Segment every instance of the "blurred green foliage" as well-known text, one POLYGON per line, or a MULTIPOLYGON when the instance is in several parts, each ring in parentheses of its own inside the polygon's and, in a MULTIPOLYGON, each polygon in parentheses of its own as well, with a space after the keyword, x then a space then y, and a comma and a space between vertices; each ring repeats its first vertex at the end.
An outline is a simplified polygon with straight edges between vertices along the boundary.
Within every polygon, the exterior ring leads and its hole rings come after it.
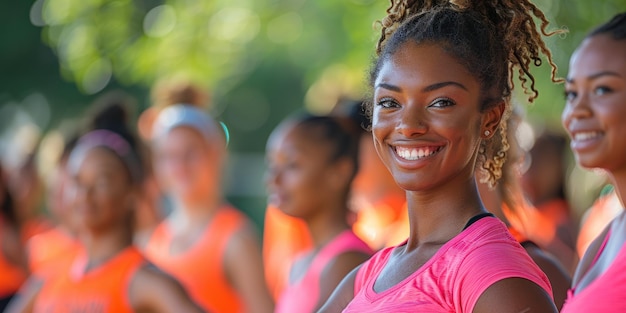
MULTIPOLYGON (((47 94, 46 85, 57 85, 72 99, 80 99, 75 91, 60 79, 73 82, 87 103, 89 96, 117 86, 131 87, 140 96, 142 107, 148 106, 146 92, 155 81, 168 77, 186 77, 210 89, 213 93, 214 113, 232 127, 235 150, 261 151, 264 137, 283 116, 307 103, 312 110, 326 111, 341 93, 359 97, 364 91, 366 72, 370 62, 377 33, 373 28, 374 21, 383 17, 387 1, 365 0, 214 0, 210 1, 176 0, 39 0, 33 1, 5 2, 0 7, 5 21, 2 60, 10 72, 19 72, 45 60, 47 65, 42 72, 27 71, 28 78, 16 81, 20 86, 0 90, 1 94, 16 89, 47 94), (50 66, 51 54, 34 39, 40 37, 58 59, 59 69, 50 66)), ((543 0, 537 2, 556 27, 569 29, 569 35, 548 39, 562 76, 566 75, 568 57, 587 31, 617 12, 626 10, 626 4, 623 0, 589 1, 553 1, 543 0)), ((557 124, 562 106, 561 86, 549 83, 547 68, 535 70, 541 94, 537 105, 530 108, 531 119, 546 119, 548 125, 557 124)), ((62 92, 53 93, 51 106, 53 113, 66 107, 62 92)), ((61 117, 53 114, 52 120, 61 117)))

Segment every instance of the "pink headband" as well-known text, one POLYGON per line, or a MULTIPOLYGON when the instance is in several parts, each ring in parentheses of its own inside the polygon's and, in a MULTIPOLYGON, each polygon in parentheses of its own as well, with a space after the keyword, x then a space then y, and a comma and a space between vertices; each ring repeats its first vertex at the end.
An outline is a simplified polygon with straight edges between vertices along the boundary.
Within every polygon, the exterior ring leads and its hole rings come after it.
POLYGON ((141 164, 138 157, 132 149, 128 141, 116 133, 111 131, 100 129, 88 133, 80 138, 77 145, 72 152, 69 159, 70 169, 74 172, 78 170, 84 159, 87 152, 94 148, 101 147, 107 148, 116 154, 122 161, 128 169, 134 182, 141 182, 142 174, 141 164))

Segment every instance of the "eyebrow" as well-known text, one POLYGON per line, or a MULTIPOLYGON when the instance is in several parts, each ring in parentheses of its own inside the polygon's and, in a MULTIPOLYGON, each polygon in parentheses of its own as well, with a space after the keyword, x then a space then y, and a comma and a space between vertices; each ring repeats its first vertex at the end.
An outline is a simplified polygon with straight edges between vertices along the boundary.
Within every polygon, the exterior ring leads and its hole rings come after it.
MULTIPOLYGON (((590 80, 596 79, 603 76, 613 76, 620 77, 622 76, 618 73, 611 71, 605 71, 601 72, 588 76, 587 79, 590 80)), ((575 80, 571 78, 567 78, 566 81, 568 83, 574 83, 575 81, 575 80)))
MULTIPOLYGON (((447 82, 442 82, 433 84, 425 87, 421 90, 424 92, 428 92, 443 88, 449 86, 455 86, 467 91, 469 90, 462 84, 457 82, 451 81, 445 81, 447 82)), ((401 92, 402 90, 400 87, 393 85, 385 83, 381 83, 377 85, 376 84, 376 88, 384 88, 393 91, 397 92, 401 92)))

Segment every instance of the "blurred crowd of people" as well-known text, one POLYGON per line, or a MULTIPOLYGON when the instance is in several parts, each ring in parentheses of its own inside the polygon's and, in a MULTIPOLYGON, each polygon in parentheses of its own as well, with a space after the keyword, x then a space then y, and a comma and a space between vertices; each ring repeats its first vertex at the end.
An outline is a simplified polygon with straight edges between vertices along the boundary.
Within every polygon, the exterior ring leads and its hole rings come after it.
MULTIPOLYGON (((311 312, 335 307, 324 305, 346 276, 368 287, 360 270, 375 271, 375 267, 358 267, 373 256, 403 259, 390 248, 408 246, 414 238, 417 201, 407 199, 409 182, 402 183, 403 174, 391 169, 372 136, 372 121, 363 101, 341 100, 327 116, 298 111, 279 124, 268 138, 266 152, 267 168, 265 184, 268 198, 262 235, 249 218, 226 200, 222 186, 229 137, 224 126, 210 115, 207 91, 188 82, 169 80, 153 87, 152 105, 135 120, 132 115, 133 98, 119 91, 107 93, 92 104, 81 121, 65 121, 39 139, 16 136, 13 148, 3 152, 0 173, 0 311, 19 312, 311 312)), ((592 268, 595 263, 582 258, 589 246, 600 253, 605 249, 592 241, 599 236, 608 237, 607 225, 624 211, 616 190, 610 187, 580 219, 572 210, 566 190, 570 150, 565 132, 549 131, 538 133, 529 149, 519 146, 516 131, 523 118, 520 108, 513 108, 502 130, 487 129, 481 138, 507 144, 508 158, 499 167, 499 181, 483 179, 478 165, 472 179, 480 196, 480 206, 488 211, 472 217, 464 229, 486 216, 499 217, 513 237, 547 277, 555 306, 559 311, 581 279, 573 276, 579 263, 592 268)), ((411 161, 425 156, 409 153, 397 155, 411 161)), ((608 241, 614 255, 621 251, 621 244, 608 241)), ((358 303, 358 285, 349 287, 358 303)), ((622 13, 620 24, 622 35, 626 24, 622 13)), ((382 87, 395 91, 400 88, 382 83, 382 87)), ((614 39, 624 48, 623 37, 614 39)), ((600 257, 608 269, 612 263, 600 257)), ((564 113, 566 128, 571 119, 564 113)), ((599 40, 603 34, 586 40, 599 40)), ((410 49, 425 49, 421 44, 410 49)), ((389 117, 381 115, 379 123, 389 117)))

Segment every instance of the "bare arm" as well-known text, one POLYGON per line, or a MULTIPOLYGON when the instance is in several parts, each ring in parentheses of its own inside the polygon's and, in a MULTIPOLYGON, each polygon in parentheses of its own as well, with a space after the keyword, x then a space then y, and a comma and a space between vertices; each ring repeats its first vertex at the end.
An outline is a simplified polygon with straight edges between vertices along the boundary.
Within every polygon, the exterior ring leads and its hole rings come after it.
POLYGON ((24 283, 17 295, 12 299, 5 312, 10 313, 29 313, 33 311, 36 298, 40 291, 43 285, 43 280, 40 279, 32 276, 24 283))
POLYGON ((360 266, 359 266, 354 269, 344 278, 331 295, 326 303, 322 307, 317 313, 332 313, 341 312, 351 302, 354 297, 354 286, 355 282, 356 274, 360 266))
POLYGON ((260 245, 256 233, 252 227, 246 226, 236 232, 228 243, 225 254, 224 265, 229 279, 233 286, 243 298, 246 312, 257 313, 266 313, 273 312, 274 308, 274 304, 266 284, 264 273, 262 255, 260 245))
POLYGON ((549 294, 542 288, 533 282, 522 278, 508 278, 497 282, 486 289, 479 298, 473 310, 474 313, 557 313, 558 312, 549 294))
POLYGON ((338 256, 327 265, 325 269, 324 269, 320 278, 320 290, 318 302, 314 310, 315 311, 319 309, 328 299, 341 282, 351 271, 369 258, 369 255, 359 252, 347 252, 338 256))
POLYGON ((174 279, 161 271, 157 268, 151 265, 147 265, 138 271, 132 279, 129 289, 129 295, 131 303, 134 309, 139 312, 145 311, 150 312, 175 313, 199 313, 204 312, 199 306, 194 303, 181 285, 174 279))

